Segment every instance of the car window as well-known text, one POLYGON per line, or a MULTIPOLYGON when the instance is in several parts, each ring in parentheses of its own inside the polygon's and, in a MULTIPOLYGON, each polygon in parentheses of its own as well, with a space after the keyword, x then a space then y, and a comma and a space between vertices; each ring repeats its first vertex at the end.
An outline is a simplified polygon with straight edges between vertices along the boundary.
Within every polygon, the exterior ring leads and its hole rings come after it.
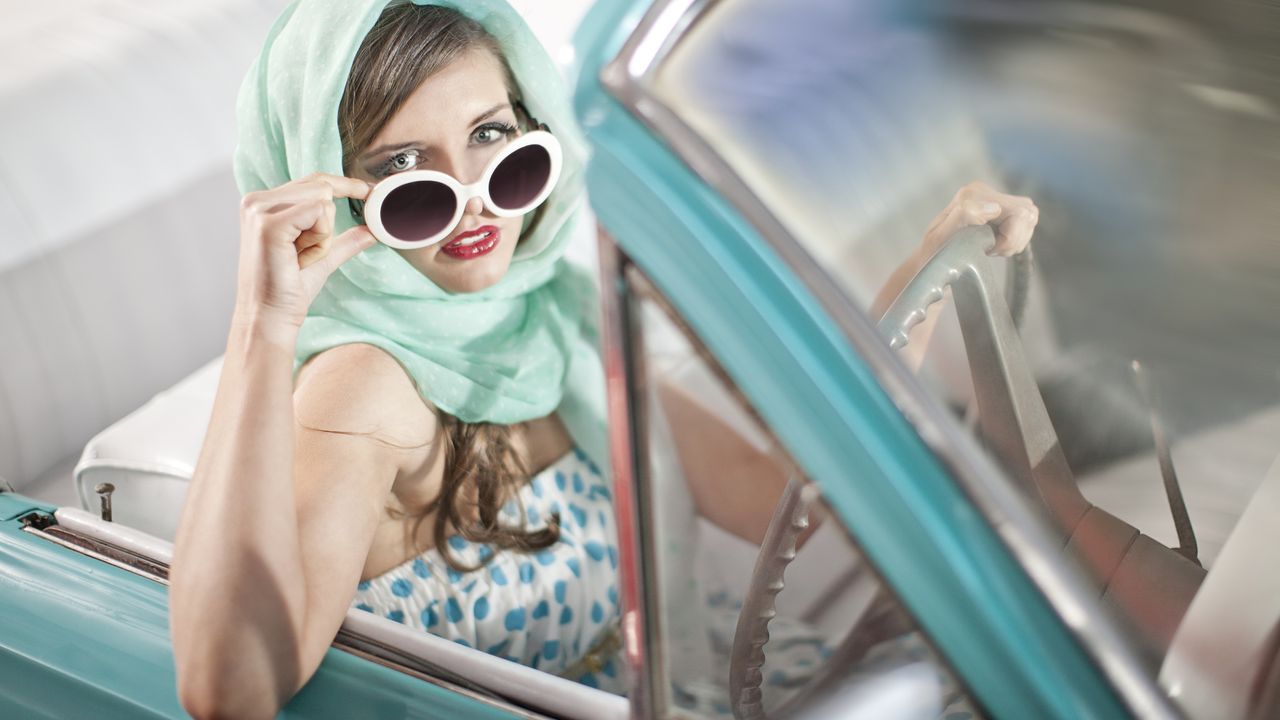
MULTIPOLYGON (((1192 617, 1204 632, 1252 621, 1256 637, 1274 631, 1278 607, 1255 581, 1276 575, 1261 539, 1240 524, 1276 461, 1275 437, 1280 430, 1280 326, 1276 314, 1275 180, 1279 176, 1280 120, 1274 33, 1261 30, 1251 15, 1209 12, 1191 3, 1145 4, 906 3, 739 0, 719 3, 692 26, 659 70, 653 92, 744 181, 752 202, 763 209, 888 340, 910 325, 915 307, 936 301, 939 320, 918 373, 925 389, 993 459, 1060 537, 1150 668, 1161 667, 1192 617), (985 255, 1004 225, 958 233, 930 268, 954 269, 908 289, 882 322, 877 296, 922 251, 933 224, 976 186, 1030 199, 1038 214, 1029 252, 1006 258, 985 255), (1212 581, 1259 613, 1246 622, 1224 602, 1209 612, 1196 592, 1212 581)), ((916 331, 890 342, 910 351, 916 331)), ((1255 660, 1255 673, 1275 654, 1263 648, 1255 660)), ((1201 653, 1202 670, 1215 663, 1201 653)))
POLYGON ((816 485, 810 485, 703 348, 642 275, 630 267, 627 286, 632 293, 628 343, 639 375, 633 415, 639 424, 640 485, 643 498, 644 586, 648 589, 650 630, 655 704, 658 717, 763 717, 782 717, 838 699, 842 713, 855 708, 877 708, 877 717, 980 717, 969 698, 823 502, 816 485), (786 561, 798 538, 802 544, 791 562, 786 561), (769 533, 779 534, 780 542, 771 544, 769 533))

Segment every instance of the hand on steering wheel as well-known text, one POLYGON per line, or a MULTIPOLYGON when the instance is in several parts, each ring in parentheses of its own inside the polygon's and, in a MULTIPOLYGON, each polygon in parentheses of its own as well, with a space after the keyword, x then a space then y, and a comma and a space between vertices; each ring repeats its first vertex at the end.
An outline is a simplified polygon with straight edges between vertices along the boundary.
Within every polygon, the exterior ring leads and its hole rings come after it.
POLYGON ((995 240, 994 245, 986 249, 987 254, 1009 257, 1022 252, 1029 243, 1039 220, 1039 209, 1029 197, 1001 193, 979 181, 973 181, 960 188, 949 203, 934 219, 926 230, 921 248, 924 260, 932 256, 958 232, 968 227, 989 225, 993 228, 995 240))

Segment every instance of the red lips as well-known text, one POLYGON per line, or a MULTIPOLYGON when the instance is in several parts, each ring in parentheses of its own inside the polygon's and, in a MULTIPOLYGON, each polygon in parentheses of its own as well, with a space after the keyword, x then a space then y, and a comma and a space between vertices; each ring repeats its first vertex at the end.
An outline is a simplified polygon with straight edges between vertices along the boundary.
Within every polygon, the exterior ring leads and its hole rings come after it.
POLYGON ((486 225, 460 234, 441 248, 442 252, 453 258, 465 260, 482 256, 493 250, 498 245, 500 238, 500 229, 493 225, 486 225))

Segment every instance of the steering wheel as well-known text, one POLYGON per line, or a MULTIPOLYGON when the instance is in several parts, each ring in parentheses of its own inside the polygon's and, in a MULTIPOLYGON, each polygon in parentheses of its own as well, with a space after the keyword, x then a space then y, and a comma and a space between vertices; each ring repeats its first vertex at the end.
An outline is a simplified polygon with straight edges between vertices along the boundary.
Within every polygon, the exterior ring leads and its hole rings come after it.
MULTIPOLYGON (((928 308, 942 300, 948 287, 952 290, 973 378, 982 431, 993 451, 1027 489, 1039 497, 1061 527, 1071 527, 1089 508, 1076 486, 1017 337, 1016 323, 1001 292, 985 250, 995 242, 989 225, 963 229, 933 255, 904 288, 877 325, 894 351, 907 346, 910 330, 925 319, 928 308)), ((761 688, 769 622, 776 616, 775 597, 783 590, 785 568, 794 559, 796 538, 809 525, 809 512, 819 493, 808 480, 792 477, 783 493, 761 545, 736 627, 730 663, 730 700, 736 720, 766 720, 771 715, 781 718, 839 678, 837 672, 850 666, 876 644, 912 628, 872 571, 865 567, 856 577, 853 588, 854 622, 833 653, 806 686, 771 713, 765 713, 761 688)))

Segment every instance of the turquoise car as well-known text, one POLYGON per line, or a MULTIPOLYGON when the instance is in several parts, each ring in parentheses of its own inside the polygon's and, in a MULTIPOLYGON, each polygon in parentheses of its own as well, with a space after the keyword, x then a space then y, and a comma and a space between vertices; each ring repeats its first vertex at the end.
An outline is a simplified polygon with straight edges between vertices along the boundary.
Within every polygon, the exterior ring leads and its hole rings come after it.
MULTIPOLYGON (((1263 718, 1280 716, 1280 475, 1275 458, 1280 421, 1274 281, 1280 80, 1262 7, 1206 22, 1201 7, 1019 2, 821 2, 817 0, 600 0, 581 22, 571 56, 577 114, 593 150, 587 177, 595 216, 621 579, 622 639, 631 693, 620 698, 353 610, 317 674, 281 713, 284 718, 423 718, 1263 718), (750 543, 715 528, 693 509, 714 502, 769 503, 746 493, 695 499, 680 477, 697 426, 737 432, 791 477, 766 534, 750 543), (929 259, 884 312, 871 313, 872 298, 940 209, 972 180, 1033 197, 1042 214, 1031 251, 1009 259, 990 257, 991 228, 965 230, 929 259), (922 356, 912 331, 932 310, 939 324, 922 356)), ((52 505, 0 491, 0 718, 180 718, 167 618, 168 541, 83 485, 80 507, 52 505)))

